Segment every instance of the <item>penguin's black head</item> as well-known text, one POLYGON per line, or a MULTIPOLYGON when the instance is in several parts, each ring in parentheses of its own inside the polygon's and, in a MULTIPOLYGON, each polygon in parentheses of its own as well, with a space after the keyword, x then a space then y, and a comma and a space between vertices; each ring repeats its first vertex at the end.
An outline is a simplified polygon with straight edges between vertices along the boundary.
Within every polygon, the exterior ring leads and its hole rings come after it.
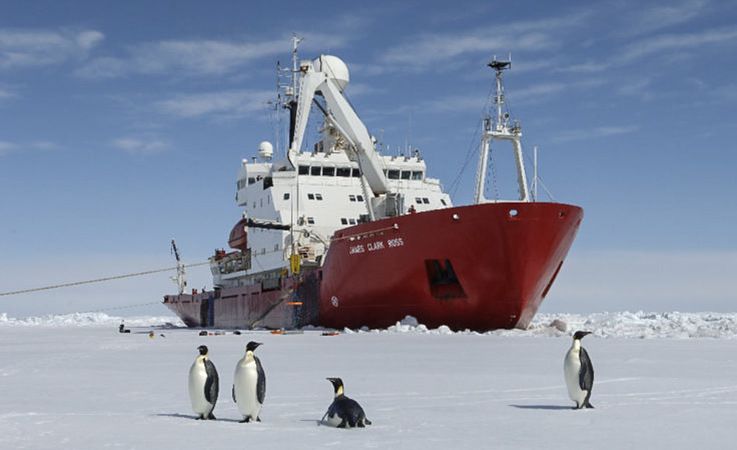
POLYGON ((208 350, 207 346, 203 345, 202 345, 198 347, 199 354, 204 356, 208 354, 208 350))
POLYGON ((331 382, 334 388, 335 393, 337 394, 343 387, 344 386, 342 381, 341 378, 326 378, 327 380, 331 382))
POLYGON ((574 334, 573 339, 575 340, 579 340, 586 336, 587 335, 592 333, 588 331, 578 331, 574 334))
POLYGON ((250 351, 253 352, 258 346, 262 345, 262 343, 251 341, 247 344, 246 349, 246 351, 250 351))

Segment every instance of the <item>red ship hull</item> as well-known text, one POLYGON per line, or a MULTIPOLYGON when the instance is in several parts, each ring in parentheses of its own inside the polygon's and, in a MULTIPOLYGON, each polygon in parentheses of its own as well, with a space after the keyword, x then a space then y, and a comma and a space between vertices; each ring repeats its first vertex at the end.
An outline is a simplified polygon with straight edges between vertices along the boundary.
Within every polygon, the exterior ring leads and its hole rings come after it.
POLYGON ((443 209, 380 220, 340 230, 334 236, 323 267, 305 272, 298 276, 285 276, 267 289, 262 283, 210 292, 166 296, 163 302, 189 326, 231 328, 295 328, 307 325, 315 325, 335 328, 386 327, 410 314, 429 327, 446 325, 453 329, 487 330, 500 328, 527 327, 549 290, 575 237, 583 215, 582 208, 566 204, 533 202, 529 203, 493 203, 443 209))
POLYGON ((330 327, 386 327, 409 314, 430 327, 446 325, 454 329, 484 330, 527 326, 550 288, 574 239, 583 214, 580 207, 551 203, 496 203, 452 208, 393 218, 361 225, 336 233, 323 269, 319 318, 322 325, 330 327))

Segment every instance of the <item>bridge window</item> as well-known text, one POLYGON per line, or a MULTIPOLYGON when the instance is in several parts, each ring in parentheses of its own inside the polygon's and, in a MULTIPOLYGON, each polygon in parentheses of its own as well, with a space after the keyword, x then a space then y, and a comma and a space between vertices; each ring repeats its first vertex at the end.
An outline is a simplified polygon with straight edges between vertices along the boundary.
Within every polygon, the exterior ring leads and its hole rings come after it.
POLYGON ((356 224, 356 219, 352 218, 349 219, 349 224, 354 225, 356 224))
POLYGON ((257 180, 253 177, 249 177, 248 180, 248 184, 250 185, 255 183, 256 181, 257 180))
POLYGON ((299 168, 299 175, 308 175, 309 173, 309 166, 304 165, 300 165, 299 168))
POLYGON ((350 177, 351 175, 351 168, 347 167, 338 167, 336 173, 337 177, 350 177))
POLYGON ((322 175, 325 176, 334 176, 335 172, 335 168, 333 167, 323 167, 322 175))
POLYGON ((398 170, 388 170, 387 175, 389 179, 395 180, 400 179, 400 171, 398 170))
POLYGON ((348 220, 345 218, 341 218, 341 224, 346 225, 348 224, 348 220))
POLYGON ((402 171, 401 174, 401 179, 405 180, 409 180, 411 176, 411 171, 402 171))
POLYGON ((353 168, 352 171, 352 177, 356 178, 360 178, 360 173, 359 169, 355 168, 353 168))
POLYGON ((411 179, 414 180, 422 180, 423 171, 412 171, 411 174, 412 175, 411 179))
POLYGON ((310 175, 315 176, 320 176, 321 174, 321 166, 311 166, 310 171, 310 175))

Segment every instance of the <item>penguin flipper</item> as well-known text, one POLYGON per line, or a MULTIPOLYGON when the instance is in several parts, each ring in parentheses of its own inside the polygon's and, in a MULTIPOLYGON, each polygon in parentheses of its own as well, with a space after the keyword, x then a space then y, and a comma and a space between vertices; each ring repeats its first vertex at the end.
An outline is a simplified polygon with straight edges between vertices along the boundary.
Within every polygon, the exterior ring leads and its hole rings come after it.
POLYGON ((254 356, 255 361, 257 370, 257 387, 256 391, 257 395, 257 399, 260 404, 263 404, 265 397, 266 383, 266 379, 264 370, 260 362, 259 358, 254 356))
POLYGON ((235 403, 237 403, 235 391, 235 387, 233 384, 232 389, 232 398, 235 403))
POLYGON ((593 386, 594 376, 594 369, 588 354, 583 347, 580 350, 579 357, 581 366, 580 370, 579 379, 579 386, 581 390, 589 391, 588 392, 589 397, 593 386))
POLYGON ((204 363, 206 371, 207 377, 204 388, 204 393, 206 400, 214 406, 216 404, 219 392, 219 379, 217 371, 214 365, 211 361, 207 360, 204 363))

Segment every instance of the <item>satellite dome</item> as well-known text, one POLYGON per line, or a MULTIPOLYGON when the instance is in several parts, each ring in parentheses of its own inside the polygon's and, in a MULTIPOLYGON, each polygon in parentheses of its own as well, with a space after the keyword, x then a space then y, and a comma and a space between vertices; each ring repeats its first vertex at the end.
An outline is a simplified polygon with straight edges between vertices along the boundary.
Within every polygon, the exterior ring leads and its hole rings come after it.
POLYGON ((322 55, 313 62, 313 65, 316 71, 322 72, 326 74, 336 82, 341 91, 347 86, 350 80, 350 74, 347 65, 338 57, 330 55, 322 55))
POLYGON ((261 158, 265 160, 270 160, 273 154, 273 147, 271 143, 267 141, 262 141, 259 145, 259 149, 258 153, 261 158))

